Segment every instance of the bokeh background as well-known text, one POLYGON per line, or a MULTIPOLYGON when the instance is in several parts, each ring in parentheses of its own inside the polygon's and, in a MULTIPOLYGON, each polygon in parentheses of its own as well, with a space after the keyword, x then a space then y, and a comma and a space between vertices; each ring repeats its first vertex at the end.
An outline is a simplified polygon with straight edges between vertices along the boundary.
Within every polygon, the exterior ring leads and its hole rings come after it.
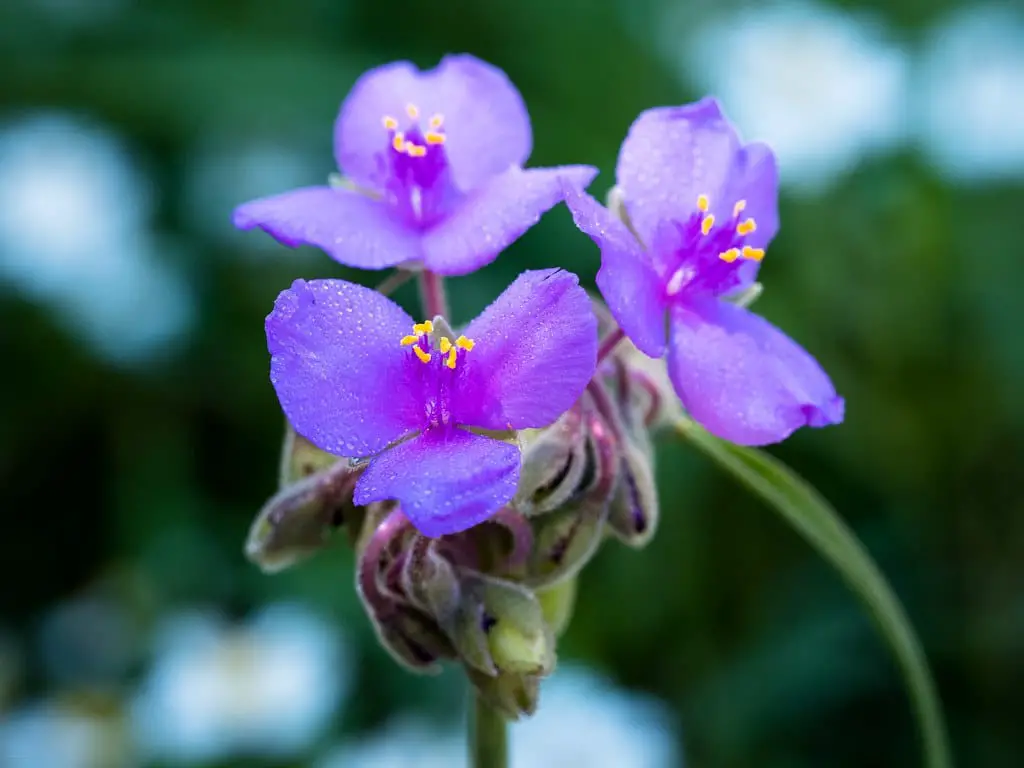
MULTIPOLYGON (((848 400, 846 424, 802 433, 772 450, 817 485, 845 515, 890 577, 923 639, 941 689, 960 766, 1019 766, 1024 749, 1024 496, 1020 475, 1024 446, 1024 312, 1024 12, 1020 6, 938 0, 882 0, 798 3, 648 0, 448 0, 442 3, 368 0, 4 0, 0 5, 0 511, 0 765, 4 768, 124 768, 132 766, 458 766, 462 678, 455 670, 430 680, 408 676, 379 649, 353 592, 351 555, 342 543, 295 570, 267 578, 245 560, 240 550, 252 515, 273 491, 283 421, 271 388, 262 322, 276 295, 296 277, 340 277, 371 282, 310 249, 293 251, 229 225, 235 203, 323 179, 332 171, 331 126, 342 97, 362 70, 401 57, 430 67, 446 52, 470 51, 504 68, 526 97, 535 127, 534 165, 589 161, 601 167, 595 194, 611 186, 618 145, 638 111, 715 93, 747 137, 772 141, 783 165, 782 227, 761 273, 768 288, 757 309, 812 349, 848 400)), ((913 721, 896 670, 861 609, 825 564, 769 510, 673 437, 658 442, 662 528, 645 552, 608 545, 583 575, 578 609, 537 719, 515 731, 516 766, 910 767, 919 761, 913 721)), ((454 285, 454 314, 469 319, 523 268, 562 265, 592 281, 598 253, 560 207, 492 265, 454 285)), ((407 286, 397 297, 413 308, 416 295, 407 286)))

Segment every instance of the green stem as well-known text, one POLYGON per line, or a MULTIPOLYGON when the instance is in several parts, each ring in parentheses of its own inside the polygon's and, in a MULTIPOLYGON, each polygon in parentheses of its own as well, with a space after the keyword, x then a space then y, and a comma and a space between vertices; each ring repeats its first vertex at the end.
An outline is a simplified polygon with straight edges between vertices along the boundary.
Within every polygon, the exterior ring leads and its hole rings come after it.
POLYGON ((419 282, 422 305, 426 320, 439 316, 449 319, 446 293, 443 277, 428 270, 420 272, 419 282))
POLYGON ((496 710, 484 701, 475 690, 471 693, 473 701, 473 710, 470 715, 469 732, 470 768, 508 768, 507 725, 505 718, 496 710))

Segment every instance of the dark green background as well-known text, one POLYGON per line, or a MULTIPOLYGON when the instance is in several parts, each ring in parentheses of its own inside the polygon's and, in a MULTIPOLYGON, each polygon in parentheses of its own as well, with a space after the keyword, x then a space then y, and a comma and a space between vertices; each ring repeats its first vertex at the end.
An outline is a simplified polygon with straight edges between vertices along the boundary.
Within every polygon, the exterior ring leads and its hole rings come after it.
MULTIPOLYGON (((533 165, 591 161, 602 168, 593 190, 601 195, 611 182, 618 145, 638 111, 692 99, 625 18, 652 12, 654 0, 630 6, 580 0, 450 0, 446 2, 157 0, 135 3, 92 24, 57 26, 22 0, 0 6, 0 112, 55 107, 94 117, 127 137, 158 189, 157 229, 184 243, 180 265, 201 299, 197 328, 183 348, 139 370, 109 367, 64 333, 45 311, 9 291, 0 294, 3 395, 0 399, 1 622, 31 649, 34 628, 46 608, 99 582, 114 583, 136 609, 143 627, 173 606, 212 601, 240 615, 273 598, 301 597, 326 608, 360 639, 359 689, 340 729, 376 724, 402 701, 426 708, 452 700, 458 679, 411 679, 376 648, 351 588, 351 555, 340 546, 303 567, 273 579, 261 576, 240 554, 250 518, 274 486, 282 419, 270 384, 262 321, 278 292, 298 276, 376 280, 282 248, 273 257, 248 260, 193 228, 183 176, 190 152, 207 136, 306 142, 332 172, 331 127, 339 102, 361 70, 400 57, 429 67, 448 51, 470 51, 504 68, 526 97, 534 124, 533 165)), ((768 290, 756 308, 813 350, 847 399, 847 423, 836 429, 802 432, 772 451, 817 485, 848 519, 890 577, 923 639, 943 696, 960 765, 1010 766, 1020 759, 1024 679, 1024 498, 1019 481, 1024 442, 1024 350, 1019 293, 1024 281, 1024 184, 957 189, 909 150, 869 161, 821 196, 782 199, 782 228, 761 273, 768 290)), ((608 544, 582 578, 579 611, 560 652, 604 669, 623 685, 651 691, 671 703, 692 766, 910 766, 918 760, 915 731, 897 672, 858 605, 818 557, 770 511, 669 435, 658 446, 663 522, 653 545, 639 553, 608 544)), ((598 253, 561 208, 547 217, 490 267, 453 285, 455 319, 470 318, 523 268, 561 265, 592 281, 598 253)), ((910 41, 951 2, 869 1, 910 41)), ((19 690, 27 697, 43 685, 30 663, 19 690)))

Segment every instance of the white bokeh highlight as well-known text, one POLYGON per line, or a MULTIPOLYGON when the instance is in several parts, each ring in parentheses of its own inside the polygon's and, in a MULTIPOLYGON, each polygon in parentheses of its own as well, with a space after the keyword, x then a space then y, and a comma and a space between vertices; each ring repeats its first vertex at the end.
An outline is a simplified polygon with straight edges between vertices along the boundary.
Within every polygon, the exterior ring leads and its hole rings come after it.
POLYGON ((745 139, 767 141, 779 157, 781 183, 797 191, 816 192, 826 188, 858 165, 863 158, 897 148, 907 136, 907 92, 909 58, 905 50, 889 42, 880 20, 806 2, 750 6, 736 11, 712 12, 710 16, 672 11, 659 35, 663 49, 678 67, 681 78, 701 92, 717 96, 745 139))
MULTIPOLYGON (((510 768, 681 768, 684 764, 670 720, 670 712, 663 703, 651 697, 624 691, 593 671, 564 663, 542 685, 539 710, 534 716, 510 725, 510 768)), ((465 733, 461 722, 448 727, 433 725, 420 718, 408 716, 389 721, 382 729, 359 740, 339 746, 315 766, 321 768, 467 768, 465 733)))
POLYGON ((195 311, 192 295, 181 276, 159 257, 157 244, 147 227, 151 206, 151 190, 132 164, 125 148, 109 133, 92 124, 61 114, 37 114, 0 125, 0 289, 6 284, 30 300, 48 308, 64 328, 104 358, 119 363, 137 363, 172 345, 190 329, 195 311))
POLYGON ((344 640, 330 623, 300 605, 276 604, 265 609, 246 624, 232 626, 206 614, 186 614, 170 620, 158 634, 155 663, 132 704, 132 728, 142 756, 150 760, 190 765, 241 757, 285 759, 303 756, 326 731, 349 691, 352 675, 344 640))
POLYGON ((930 33, 917 72, 918 82, 915 91, 918 141, 929 160, 944 176, 959 182, 986 182, 1024 179, 1024 11, 994 5, 962 8, 938 23, 930 33))

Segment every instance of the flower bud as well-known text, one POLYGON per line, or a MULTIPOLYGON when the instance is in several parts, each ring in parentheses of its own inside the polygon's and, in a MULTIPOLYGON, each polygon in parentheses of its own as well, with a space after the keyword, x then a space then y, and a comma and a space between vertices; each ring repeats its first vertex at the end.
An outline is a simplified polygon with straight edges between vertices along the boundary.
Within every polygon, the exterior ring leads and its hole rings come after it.
POLYGON ((529 716, 535 713, 538 701, 541 676, 500 673, 496 676, 489 676, 477 670, 467 669, 468 677, 484 701, 508 720, 514 721, 525 715, 529 716))
POLYGON ((358 529, 362 514, 352 503, 352 493, 359 472, 347 466, 346 462, 335 460, 331 465, 283 488, 266 503, 252 524, 245 547, 246 556, 266 572, 277 572, 313 554, 325 546, 333 532, 345 523, 358 529))
POLYGON ((295 431, 291 424, 286 422, 286 429, 282 447, 279 476, 279 487, 283 488, 308 477, 339 462, 345 463, 344 459, 321 450, 295 431))
POLYGON ((518 490, 515 505, 527 515, 549 512, 565 504, 576 491, 586 468, 585 444, 586 436, 581 408, 578 403, 548 428, 521 434, 521 439, 525 442, 518 490))
POLYGON ((627 441, 623 446, 619 481, 612 499, 607 523, 610 530, 618 539, 630 546, 637 548, 644 546, 653 535, 657 525, 659 510, 658 496, 652 473, 651 461, 643 451, 637 449, 627 441))
POLYGON ((533 518, 534 534, 534 546, 524 581, 531 586, 547 586, 576 574, 594 553, 601 539, 618 473, 619 461, 617 442, 607 424, 593 408, 588 408, 586 416, 588 435, 586 443, 587 466, 577 497, 557 511, 533 518))
POLYGON ((567 629, 570 622, 575 602, 577 587, 577 578, 567 578, 549 588, 537 591, 536 596, 540 603, 545 620, 555 637, 560 636, 567 629))
POLYGON ((531 591, 518 584, 471 571, 464 571, 460 574, 461 600, 457 610, 450 617, 438 618, 465 664, 490 676, 503 672, 519 674, 546 674, 554 665, 554 638, 546 623, 539 603, 531 591))

